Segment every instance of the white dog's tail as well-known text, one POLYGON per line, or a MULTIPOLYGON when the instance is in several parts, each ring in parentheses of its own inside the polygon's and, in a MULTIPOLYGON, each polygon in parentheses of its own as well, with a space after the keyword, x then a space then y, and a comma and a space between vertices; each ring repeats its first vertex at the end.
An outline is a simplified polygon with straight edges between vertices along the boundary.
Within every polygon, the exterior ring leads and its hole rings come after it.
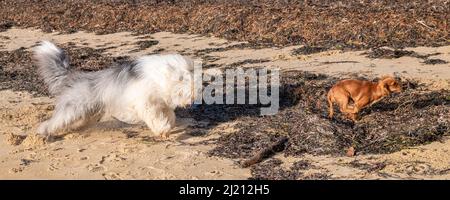
POLYGON ((69 59, 63 50, 59 48, 52 43, 48 41, 42 41, 38 46, 34 48, 34 58, 37 65, 40 76, 42 77, 49 88, 49 92, 54 95, 58 94, 64 85, 64 81, 70 72, 69 59))

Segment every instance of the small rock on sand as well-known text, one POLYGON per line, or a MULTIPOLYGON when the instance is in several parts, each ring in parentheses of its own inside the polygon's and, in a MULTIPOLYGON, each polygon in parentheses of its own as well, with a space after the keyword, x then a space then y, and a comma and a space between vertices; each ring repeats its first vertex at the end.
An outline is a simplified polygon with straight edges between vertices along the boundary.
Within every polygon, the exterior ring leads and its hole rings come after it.
POLYGON ((349 147, 347 150, 346 155, 349 157, 351 157, 355 155, 355 151, 354 147, 349 147))

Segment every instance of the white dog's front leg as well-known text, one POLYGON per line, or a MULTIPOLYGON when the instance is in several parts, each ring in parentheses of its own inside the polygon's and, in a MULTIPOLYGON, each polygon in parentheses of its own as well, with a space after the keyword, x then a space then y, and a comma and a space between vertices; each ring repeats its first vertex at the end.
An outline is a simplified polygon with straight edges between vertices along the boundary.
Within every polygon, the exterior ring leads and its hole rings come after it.
POLYGON ((150 105, 146 104, 142 109, 139 109, 140 118, 144 121, 151 131, 157 136, 164 137, 162 138, 167 138, 172 128, 174 127, 175 123, 175 115, 174 111, 170 108, 169 107, 157 104, 155 105, 150 105))

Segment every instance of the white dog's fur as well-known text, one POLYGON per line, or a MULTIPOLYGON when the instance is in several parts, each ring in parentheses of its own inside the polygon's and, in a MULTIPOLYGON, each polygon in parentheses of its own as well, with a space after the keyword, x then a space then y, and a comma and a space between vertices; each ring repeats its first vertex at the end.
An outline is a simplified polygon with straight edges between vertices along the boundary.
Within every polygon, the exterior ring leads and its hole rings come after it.
POLYGON ((38 127, 38 134, 50 135, 59 130, 70 128, 77 124, 85 125, 89 122, 97 121, 105 115, 110 116, 124 122, 132 124, 144 122, 155 135, 166 137, 175 124, 175 108, 190 105, 193 101, 194 96, 193 87, 193 63, 190 59, 177 54, 144 56, 130 63, 118 65, 96 72, 82 72, 71 69, 68 58, 64 51, 48 41, 44 41, 34 49, 34 58, 39 68, 39 73, 49 88, 49 92, 57 97, 55 109, 53 116, 38 127))

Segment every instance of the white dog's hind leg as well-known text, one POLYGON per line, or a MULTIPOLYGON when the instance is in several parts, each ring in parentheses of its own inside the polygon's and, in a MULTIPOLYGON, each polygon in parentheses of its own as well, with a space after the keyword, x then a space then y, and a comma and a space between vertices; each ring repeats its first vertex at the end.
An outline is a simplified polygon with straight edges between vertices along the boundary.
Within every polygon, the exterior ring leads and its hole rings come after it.
POLYGON ((105 113, 99 111, 97 112, 88 114, 81 118, 82 119, 77 120, 74 122, 69 126, 68 127, 70 130, 81 131, 99 122, 105 113))
POLYGON ((151 105, 145 104, 147 105, 142 105, 143 108, 139 110, 139 116, 146 124, 153 133, 157 136, 159 136, 163 138, 167 138, 171 130, 175 125, 175 115, 174 111, 170 108, 166 106, 162 105, 151 105))
POLYGON ((61 129, 65 129, 72 125, 79 120, 84 120, 86 116, 87 111, 87 107, 75 104, 71 102, 62 102, 57 105, 54 113, 52 117, 48 120, 42 123, 37 130, 38 134, 47 136, 52 134, 61 129))

